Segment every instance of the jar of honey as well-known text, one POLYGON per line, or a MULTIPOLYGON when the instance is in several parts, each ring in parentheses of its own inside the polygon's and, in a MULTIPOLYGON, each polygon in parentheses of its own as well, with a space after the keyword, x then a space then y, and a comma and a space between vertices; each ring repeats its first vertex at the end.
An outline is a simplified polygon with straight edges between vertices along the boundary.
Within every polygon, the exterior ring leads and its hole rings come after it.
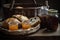
POLYGON ((42 28, 47 28, 47 32, 48 30, 52 31, 56 31, 58 27, 58 18, 56 16, 46 15, 44 16, 40 16, 41 22, 41 28, 44 29, 42 28))
POLYGON ((23 23, 22 21, 22 28, 25 29, 31 28, 31 26, 28 21, 24 21, 23 23))
POLYGON ((13 30, 18 30, 18 23, 14 22, 10 22, 9 25, 9 30, 15 31, 13 30))

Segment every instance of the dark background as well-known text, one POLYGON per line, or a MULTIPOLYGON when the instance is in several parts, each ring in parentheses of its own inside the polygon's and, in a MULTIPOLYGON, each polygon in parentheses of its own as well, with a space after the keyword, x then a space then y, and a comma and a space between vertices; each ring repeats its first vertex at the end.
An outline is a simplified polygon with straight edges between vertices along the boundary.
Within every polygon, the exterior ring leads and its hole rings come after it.
MULTIPOLYGON (((18 5, 25 6, 40 6, 45 5, 45 1, 47 0, 36 0, 37 4, 35 5, 33 0, 16 0, 16 3, 21 3, 18 5)), ((49 8, 57 9, 59 14, 59 23, 60 21, 60 11, 59 0, 48 0, 49 6, 49 8)), ((2 10, 3 6, 2 5, 7 3, 11 3, 13 1, 11 0, 0 0, 0 10, 2 10)), ((2 15, 3 17, 3 15, 0 11, 0 17, 2 15)))
MULTIPOLYGON (((50 8, 54 8, 55 9, 60 10, 59 7, 59 0, 48 0, 50 8)), ((28 6, 31 5, 31 7, 33 3, 35 5, 33 0, 17 0, 15 1, 21 4, 24 4, 28 6)), ((2 7, 2 4, 9 3, 13 2, 11 1, 13 0, 0 0, 0 7, 2 7)), ((45 5, 45 1, 47 0, 36 0, 38 6, 45 5)))
MULTIPOLYGON (((24 6, 41 6, 41 5, 45 5, 45 2, 46 0, 36 0, 37 3, 37 5, 35 5, 33 0, 16 0, 16 3, 18 2, 18 3, 20 3, 20 5, 24 5, 24 6)), ((59 13, 60 13, 60 8, 59 8, 60 6, 59 6, 59 0, 48 0, 49 3, 49 8, 57 9, 59 13)), ((2 7, 3 4, 5 4, 5 3, 11 3, 12 2, 12 0, 0 0, 0 10, 2 7)), ((59 14, 60 15, 60 14, 59 14)))

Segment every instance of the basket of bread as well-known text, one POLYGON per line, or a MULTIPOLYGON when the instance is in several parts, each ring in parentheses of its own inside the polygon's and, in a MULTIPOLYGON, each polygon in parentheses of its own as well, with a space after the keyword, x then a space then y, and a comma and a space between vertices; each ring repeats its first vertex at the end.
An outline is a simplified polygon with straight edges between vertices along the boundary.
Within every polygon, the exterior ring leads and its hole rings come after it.
POLYGON ((28 17, 21 15, 16 14, 18 15, 14 15, 10 18, 8 18, 2 22, 2 26, 0 28, 4 33, 14 35, 23 35, 32 33, 37 31, 40 27, 40 25, 41 21, 39 17, 26 18, 28 17))

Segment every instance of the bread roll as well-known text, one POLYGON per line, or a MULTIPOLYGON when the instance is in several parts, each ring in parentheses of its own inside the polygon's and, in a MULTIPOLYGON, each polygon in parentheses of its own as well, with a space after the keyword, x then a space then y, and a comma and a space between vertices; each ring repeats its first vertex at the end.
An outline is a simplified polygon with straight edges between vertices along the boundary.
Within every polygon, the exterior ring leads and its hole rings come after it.
POLYGON ((16 18, 22 22, 25 21, 29 20, 26 16, 20 15, 13 15, 12 17, 16 18))
MULTIPOLYGON (((21 22, 15 18, 9 18, 4 21, 3 20, 3 24, 2 27, 9 30, 10 27, 11 29, 10 25, 16 25, 17 23, 18 29, 22 28, 21 27, 21 22)), ((13 27, 16 29, 17 27, 13 27)))

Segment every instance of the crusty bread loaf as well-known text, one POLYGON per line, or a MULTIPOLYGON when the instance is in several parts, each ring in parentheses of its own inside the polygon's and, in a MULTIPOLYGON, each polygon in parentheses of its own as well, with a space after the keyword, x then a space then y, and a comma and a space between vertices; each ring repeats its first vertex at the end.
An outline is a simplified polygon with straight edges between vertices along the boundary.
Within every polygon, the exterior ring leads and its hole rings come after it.
POLYGON ((22 22, 28 20, 29 20, 26 16, 20 15, 14 15, 11 17, 16 18, 20 21, 22 22))
POLYGON ((15 18, 9 18, 7 19, 4 21, 3 22, 3 23, 2 27, 6 29, 9 29, 9 25, 11 24, 8 23, 12 22, 12 25, 14 21, 17 25, 18 22, 18 27, 21 28, 21 22, 15 18))

